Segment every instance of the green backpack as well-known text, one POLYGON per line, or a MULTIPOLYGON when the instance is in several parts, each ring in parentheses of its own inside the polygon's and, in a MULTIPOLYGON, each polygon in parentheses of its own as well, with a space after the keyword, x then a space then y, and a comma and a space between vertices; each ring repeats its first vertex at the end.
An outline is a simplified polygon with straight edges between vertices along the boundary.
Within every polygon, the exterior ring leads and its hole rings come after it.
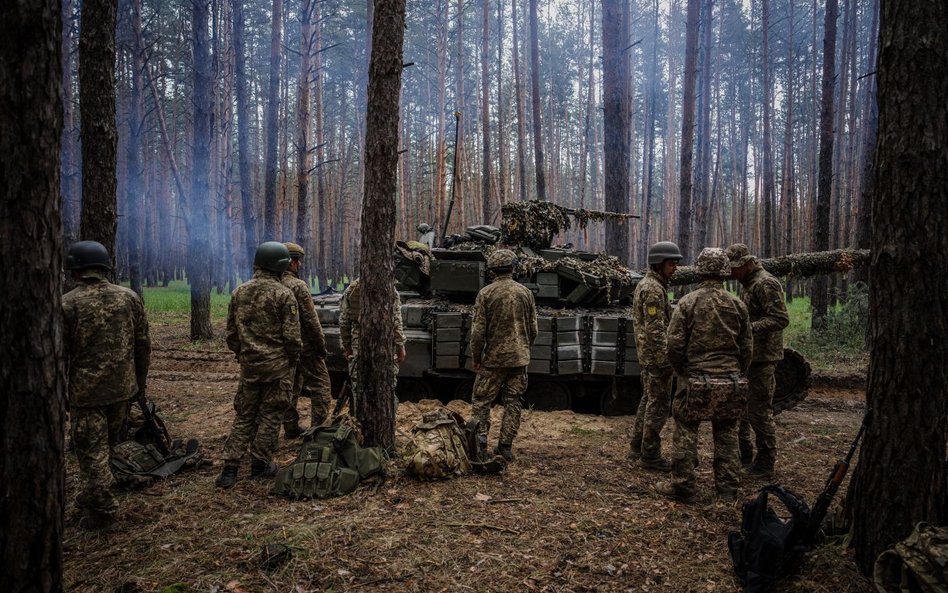
POLYGON ((185 443, 179 440, 173 442, 166 457, 154 445, 140 443, 134 440, 125 441, 115 446, 110 457, 110 467, 116 483, 121 487, 132 488, 144 486, 158 479, 165 478, 185 469, 198 466, 203 462, 203 453, 196 439, 191 439, 185 443))
POLYGON ((276 475, 273 489, 274 493, 293 499, 314 498, 329 498, 350 493, 356 489, 360 481, 382 473, 382 453, 379 447, 360 447, 351 426, 343 424, 310 428, 302 434, 303 442, 298 456, 290 465, 280 468, 276 475))

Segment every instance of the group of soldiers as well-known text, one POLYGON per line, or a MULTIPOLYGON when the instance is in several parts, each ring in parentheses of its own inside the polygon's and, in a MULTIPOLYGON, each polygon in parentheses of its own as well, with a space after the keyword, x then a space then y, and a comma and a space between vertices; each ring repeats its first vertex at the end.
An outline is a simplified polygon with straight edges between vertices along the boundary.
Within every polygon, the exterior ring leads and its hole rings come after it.
MULTIPOLYGON (((649 249, 649 273, 636 287, 632 310, 644 392, 634 423, 629 458, 644 469, 671 472, 672 480, 655 485, 661 494, 684 501, 694 499, 698 425, 694 414, 675 413, 672 461, 661 457, 661 431, 670 413, 672 378, 678 377, 680 395, 687 404, 692 383, 714 377, 734 377, 734 388, 723 395, 741 404, 741 414, 710 418, 714 440, 714 472, 718 496, 729 499, 736 497, 742 463, 751 477, 772 478, 777 453, 772 407, 775 365, 782 357, 782 330, 789 322, 780 282, 764 270, 744 245, 703 249, 694 265, 703 282, 672 309, 668 300, 668 283, 683 256, 673 242, 660 242, 649 249), (723 281, 733 278, 743 284, 740 299, 725 291, 723 281), (749 386, 743 394, 737 376, 749 386)), ((296 402, 301 395, 311 400, 311 427, 327 422, 331 395, 326 343, 308 285, 298 277, 306 253, 295 243, 264 242, 256 249, 253 277, 234 290, 228 312, 226 342, 240 363, 239 385, 234 400, 235 418, 223 452, 224 465, 214 484, 220 488, 234 487, 242 460, 249 453, 251 478, 271 478, 278 470, 272 459, 282 425, 287 439, 302 434, 296 402)), ((111 257, 103 245, 84 240, 71 246, 66 263, 76 287, 63 297, 64 338, 69 370, 68 394, 74 449, 78 459, 81 487, 76 499, 82 525, 96 530, 113 524, 118 505, 108 487, 112 483, 109 460, 113 447, 125 438, 130 399, 145 389, 151 350, 146 316, 141 298, 135 292, 110 282, 111 257)), ((538 334, 536 306, 532 292, 512 278, 518 257, 508 249, 493 250, 487 266, 495 279, 476 295, 470 345, 476 377, 470 421, 476 426, 478 457, 487 458, 490 407, 498 397, 504 409, 495 454, 514 460, 512 446, 519 428, 531 347, 538 334)), ((351 388, 358 393, 360 284, 354 280, 340 300, 340 337, 349 365, 351 388)), ((394 368, 407 357, 399 301, 393 285, 396 353, 394 368)))

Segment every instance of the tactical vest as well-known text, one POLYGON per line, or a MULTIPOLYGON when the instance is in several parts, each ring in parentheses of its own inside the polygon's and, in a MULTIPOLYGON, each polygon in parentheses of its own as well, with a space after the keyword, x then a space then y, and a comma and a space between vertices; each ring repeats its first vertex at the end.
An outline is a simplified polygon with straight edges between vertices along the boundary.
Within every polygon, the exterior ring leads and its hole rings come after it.
POLYGON ((174 441, 167 456, 162 455, 153 444, 143 444, 133 440, 125 441, 115 446, 110 457, 110 467, 115 480, 121 487, 136 487, 146 485, 157 479, 168 477, 184 469, 197 466, 203 461, 203 453, 197 440, 192 439, 183 444, 179 439, 174 441))
POLYGON ((382 473, 381 449, 377 447, 362 448, 350 426, 338 425, 313 427, 302 433, 303 442, 298 456, 290 465, 280 468, 276 475, 273 490, 276 494, 295 499, 306 498, 326 498, 348 494, 355 490, 361 480, 382 473))
POLYGON ((925 523, 918 523, 908 537, 880 555, 875 564, 873 578, 876 589, 881 592, 892 593, 948 593, 948 528, 935 526, 925 523))
POLYGON ((424 415, 422 421, 412 429, 412 450, 407 464, 406 472, 422 479, 445 479, 469 473, 472 468, 464 444, 464 439, 460 426, 463 421, 457 414, 445 408, 440 408, 424 415))

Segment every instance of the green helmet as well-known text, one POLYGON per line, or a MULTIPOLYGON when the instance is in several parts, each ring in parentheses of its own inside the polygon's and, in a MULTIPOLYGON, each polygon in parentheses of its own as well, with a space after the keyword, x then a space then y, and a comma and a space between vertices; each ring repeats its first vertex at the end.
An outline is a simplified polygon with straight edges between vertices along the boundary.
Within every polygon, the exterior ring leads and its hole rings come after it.
POLYGON ((667 259, 681 260, 683 257, 678 246, 674 243, 669 241, 663 241, 653 244, 649 249, 647 258, 649 265, 660 264, 667 259))
POLYGON ((516 264, 518 260, 516 254, 510 250, 506 249, 499 249, 492 252, 488 259, 487 264, 488 269, 493 270, 512 269, 516 264))
POLYGON ((107 271, 111 270, 111 259, 105 246, 98 242, 94 241, 80 241, 73 244, 68 251, 66 261, 66 269, 76 271, 94 268, 102 269, 107 271))
POLYGON ((254 260, 254 266, 275 273, 282 273, 288 268, 290 261, 290 254, 288 249, 283 243, 272 241, 261 243, 257 248, 254 260))
POLYGON ((731 267, 727 256, 724 250, 719 248, 704 248, 700 253, 695 263, 695 270, 700 276, 731 277, 731 267))

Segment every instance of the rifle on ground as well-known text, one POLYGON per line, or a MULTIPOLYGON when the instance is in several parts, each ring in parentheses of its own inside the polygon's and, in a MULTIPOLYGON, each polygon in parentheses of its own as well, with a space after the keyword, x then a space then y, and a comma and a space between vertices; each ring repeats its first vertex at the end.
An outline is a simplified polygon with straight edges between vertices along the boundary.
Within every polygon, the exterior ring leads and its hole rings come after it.
POLYGON ((172 441, 169 433, 163 421, 156 415, 154 403, 148 400, 144 390, 139 390, 136 396, 136 401, 142 411, 144 422, 142 426, 135 431, 134 440, 143 444, 152 444, 163 455, 168 455, 170 451, 172 441))
MULTIPOLYGON (((352 400, 353 393, 352 391, 349 377, 347 376, 336 399, 336 403, 332 412, 330 418, 336 418, 340 413, 347 402, 352 400)), ((353 406, 351 404, 350 409, 354 415, 355 411, 353 406)))
POLYGON ((830 505, 849 469, 851 461, 861 439, 867 428, 871 424, 872 410, 867 410, 859 430, 846 456, 836 463, 826 482, 824 489, 819 495, 812 508, 803 537, 802 543, 809 546, 814 544, 830 505))

